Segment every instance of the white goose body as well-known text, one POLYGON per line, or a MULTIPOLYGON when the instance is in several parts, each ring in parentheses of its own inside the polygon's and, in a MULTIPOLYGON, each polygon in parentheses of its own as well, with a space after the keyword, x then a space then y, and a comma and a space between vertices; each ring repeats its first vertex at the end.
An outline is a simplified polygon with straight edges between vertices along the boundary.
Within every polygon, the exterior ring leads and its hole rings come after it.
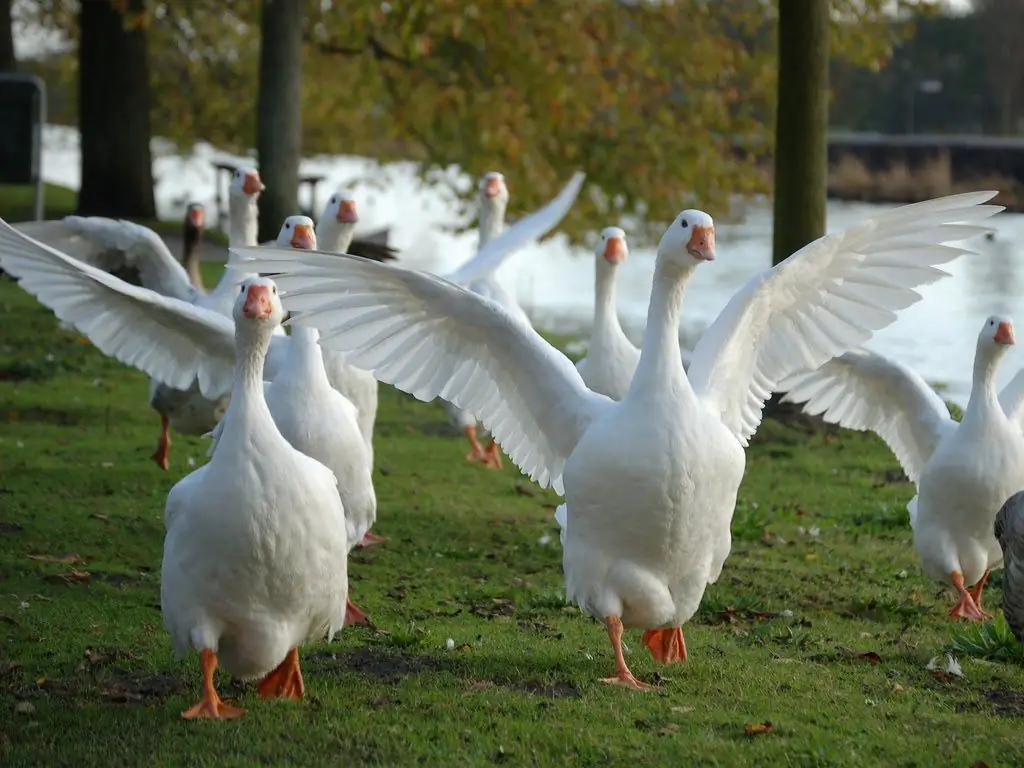
POLYGON ((944 403, 921 377, 906 367, 865 350, 853 351, 833 360, 812 373, 799 375, 787 382, 787 401, 805 403, 804 410, 849 428, 874 430, 888 443, 919 492, 908 504, 914 544, 926 574, 953 586, 960 596, 950 615, 978 621, 986 616, 980 605, 981 592, 990 570, 1002 565, 1002 553, 993 533, 993 519, 1005 501, 1024 486, 1024 434, 1021 429, 1023 378, 1018 377, 998 396, 994 378, 998 363, 1014 340, 1011 320, 993 316, 987 319, 978 337, 971 396, 960 424, 952 420, 944 403))
POLYGON ((439 278, 389 265, 316 253, 250 252, 262 270, 276 272, 295 323, 320 329, 322 345, 349 352, 348 361, 424 401, 440 396, 479 416, 523 473, 567 497, 557 516, 564 522, 564 567, 568 593, 604 624, 616 656, 616 675, 607 681, 644 689, 627 668, 621 643, 624 624, 645 626, 644 641, 657 660, 680 661, 687 657, 680 623, 692 615, 708 582, 717 579, 730 547, 728 530, 744 465, 744 446, 757 427, 773 383, 798 370, 815 368, 863 341, 895 319, 894 312, 921 299, 913 288, 946 275, 934 267, 966 252, 943 244, 985 231, 968 223, 989 217, 1002 208, 980 205, 995 193, 977 193, 944 198, 887 212, 861 225, 822 238, 752 280, 729 303, 695 348, 689 375, 683 370, 678 339, 679 307, 687 280, 699 263, 714 258, 714 222, 702 211, 682 211, 661 239, 640 363, 624 402, 588 390, 574 365, 530 328, 498 306, 439 278), (847 307, 856 298, 860 311, 847 307))
POLYGON ((243 680, 268 675, 285 662, 294 649, 307 640, 332 635, 343 626, 347 593, 347 538, 344 511, 333 474, 327 467, 292 447, 279 431, 263 398, 262 363, 273 329, 284 316, 272 281, 257 278, 243 284, 236 306, 238 361, 231 402, 211 461, 177 483, 169 493, 165 513, 166 534, 161 581, 161 604, 166 626, 179 656, 192 647, 203 652, 204 671, 211 681, 202 701, 185 716, 219 716, 219 700, 212 691, 212 667, 218 663, 243 680))

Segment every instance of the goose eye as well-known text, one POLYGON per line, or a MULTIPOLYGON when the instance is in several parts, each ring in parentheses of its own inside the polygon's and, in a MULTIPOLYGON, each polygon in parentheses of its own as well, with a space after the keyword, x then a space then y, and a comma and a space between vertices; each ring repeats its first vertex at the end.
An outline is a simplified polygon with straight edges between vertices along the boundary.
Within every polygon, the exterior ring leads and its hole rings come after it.
POLYGON ((689 224, 687 220, 683 219, 681 223, 681 227, 684 229, 688 228, 689 224))
POLYGON ((245 292, 245 286, 243 285, 241 286, 240 287, 240 294, 245 292))
POLYGON ((277 290, 276 286, 274 286, 273 289, 273 294, 275 294, 276 295, 278 291, 277 290))
POLYGON ((286 223, 286 229, 290 229, 291 228, 291 224, 290 223, 286 223))

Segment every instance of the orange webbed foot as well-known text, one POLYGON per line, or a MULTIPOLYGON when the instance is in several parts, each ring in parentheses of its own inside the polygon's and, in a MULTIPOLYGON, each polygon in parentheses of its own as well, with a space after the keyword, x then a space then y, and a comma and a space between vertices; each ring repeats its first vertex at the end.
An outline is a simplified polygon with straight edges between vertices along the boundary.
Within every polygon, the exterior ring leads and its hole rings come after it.
MULTIPOLYGON (((980 609, 971 591, 965 588, 962 574, 954 570, 951 574, 951 581, 954 588, 959 593, 959 600, 949 612, 950 617, 973 621, 983 621, 991 616, 980 609)), ((979 595, 984 585, 984 579, 975 587, 979 595)))
POLYGON ((484 453, 485 457, 483 462, 485 466, 494 469, 501 469, 503 465, 500 447, 492 440, 488 446, 484 453))
POLYGON ((361 541, 356 546, 361 549, 383 543, 387 541, 386 538, 375 534, 369 531, 367 531, 361 541))
POLYGON ((284 660, 262 680, 258 687, 258 693, 261 698, 285 698, 295 700, 301 700, 304 694, 304 683, 299 666, 298 649, 294 647, 286 656, 284 660))
POLYGON ((200 660, 203 673, 203 697, 197 704, 181 713, 182 719, 231 719, 240 717, 245 714, 245 710, 226 704, 219 696, 216 691, 213 680, 213 676, 218 664, 215 653, 208 649, 203 649, 200 653, 200 660))
POLYGON ((345 626, 349 626, 357 624, 370 624, 369 616, 347 599, 346 604, 346 609, 345 626))
POLYGON ((624 674, 620 674, 615 676, 600 679, 601 683, 616 685, 639 691, 647 691, 654 690, 654 686, 637 680, 631 673, 627 672, 624 674))
POLYGON ((650 650, 653 658, 657 661, 664 663, 680 663, 687 660, 687 651, 685 641, 681 627, 672 627, 674 628, 649 630, 645 631, 643 637, 643 642, 650 650))

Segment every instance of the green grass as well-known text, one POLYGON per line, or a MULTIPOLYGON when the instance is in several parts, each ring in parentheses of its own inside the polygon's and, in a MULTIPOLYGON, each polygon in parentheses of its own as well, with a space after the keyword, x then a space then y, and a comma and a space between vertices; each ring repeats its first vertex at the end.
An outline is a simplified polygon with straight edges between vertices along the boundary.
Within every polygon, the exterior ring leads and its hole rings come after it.
MULTIPOLYGON (((1024 765, 1024 672, 1009 652, 958 652, 964 677, 935 676, 925 665, 964 631, 946 618, 951 596, 920 573, 903 509, 912 487, 892 480, 895 461, 877 440, 856 434, 823 435, 768 420, 752 448, 735 518, 733 555, 686 632, 690 661, 673 668, 655 666, 633 630, 627 633, 631 667, 641 679, 660 682, 655 693, 638 694, 596 682, 613 669, 610 648, 600 625, 564 604, 553 495, 530 486, 511 466, 496 474, 465 463, 463 442, 448 435, 443 411, 382 387, 376 439, 379 531, 389 542, 351 556, 351 597, 375 620, 376 628, 346 628, 332 645, 311 645, 302 650, 308 697, 301 704, 264 701, 221 675, 220 691, 249 710, 240 722, 182 722, 178 714, 198 697, 197 657, 175 661, 158 609, 163 503, 172 484, 205 458, 205 440, 175 437, 171 471, 163 474, 148 459, 158 431, 143 376, 105 359, 71 333, 59 332, 51 315, 7 280, 0 283, 0 604, 0 764, 7 766, 233 765, 283 764, 866 766, 1024 765), (770 734, 745 736, 743 725, 771 721, 770 734)), ((1001 577, 996 573, 984 601, 991 611, 999 602, 1001 577)))
MULTIPOLYGON (((0 185, 0 218, 13 223, 34 219, 34 188, 29 186, 16 186, 0 185)), ((77 204, 77 192, 67 187, 46 183, 44 195, 44 218, 50 220, 58 219, 74 214, 77 204)), ((182 227, 181 220, 168 221, 157 219, 137 219, 136 222, 149 227, 161 235, 180 235, 182 227)), ((215 244, 227 246, 228 240, 227 235, 219 229, 208 229, 204 234, 205 238, 215 244)))

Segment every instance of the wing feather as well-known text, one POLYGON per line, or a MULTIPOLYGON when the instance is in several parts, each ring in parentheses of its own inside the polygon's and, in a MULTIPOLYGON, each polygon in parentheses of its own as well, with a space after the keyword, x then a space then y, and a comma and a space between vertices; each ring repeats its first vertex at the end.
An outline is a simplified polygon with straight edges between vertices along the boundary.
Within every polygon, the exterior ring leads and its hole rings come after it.
POLYGON ((816 240, 774 267, 755 277, 734 296, 695 347, 688 373, 696 393, 716 412, 744 446, 760 423, 764 401, 780 380, 800 372, 814 370, 831 358, 859 345, 895 319, 895 312, 921 300, 915 289, 947 275, 938 266, 970 251, 946 244, 989 231, 976 223, 1004 209, 983 203, 994 196, 994 192, 977 192, 951 196, 894 209, 861 224, 816 240))
POLYGON ((909 479, 916 483, 925 465, 941 440, 957 428, 944 402, 922 377, 907 366, 866 350, 853 350, 830 360, 813 372, 799 374, 779 383, 780 390, 787 392, 783 402, 803 403, 803 410, 810 415, 821 415, 825 420, 851 429, 872 431, 883 439, 896 456, 909 479))
POLYGON ((230 391, 234 373, 234 325, 232 320, 218 313, 148 289, 131 285, 100 269, 81 262, 19 232, 0 218, 0 266, 19 281, 20 286, 53 311, 58 318, 73 325, 105 354, 142 371, 158 381, 179 389, 187 389, 197 378, 204 397, 220 397, 230 391))
POLYGON ((375 377, 425 401, 440 397, 476 415, 514 461, 530 478, 561 493, 563 464, 592 420, 614 402, 587 389, 572 362, 527 325, 517 322, 501 305, 436 276, 346 255, 278 249, 235 249, 240 256, 256 259, 245 267, 274 275, 285 307, 293 313, 291 321, 318 328, 323 347, 345 352, 347 363, 373 372, 375 377))

